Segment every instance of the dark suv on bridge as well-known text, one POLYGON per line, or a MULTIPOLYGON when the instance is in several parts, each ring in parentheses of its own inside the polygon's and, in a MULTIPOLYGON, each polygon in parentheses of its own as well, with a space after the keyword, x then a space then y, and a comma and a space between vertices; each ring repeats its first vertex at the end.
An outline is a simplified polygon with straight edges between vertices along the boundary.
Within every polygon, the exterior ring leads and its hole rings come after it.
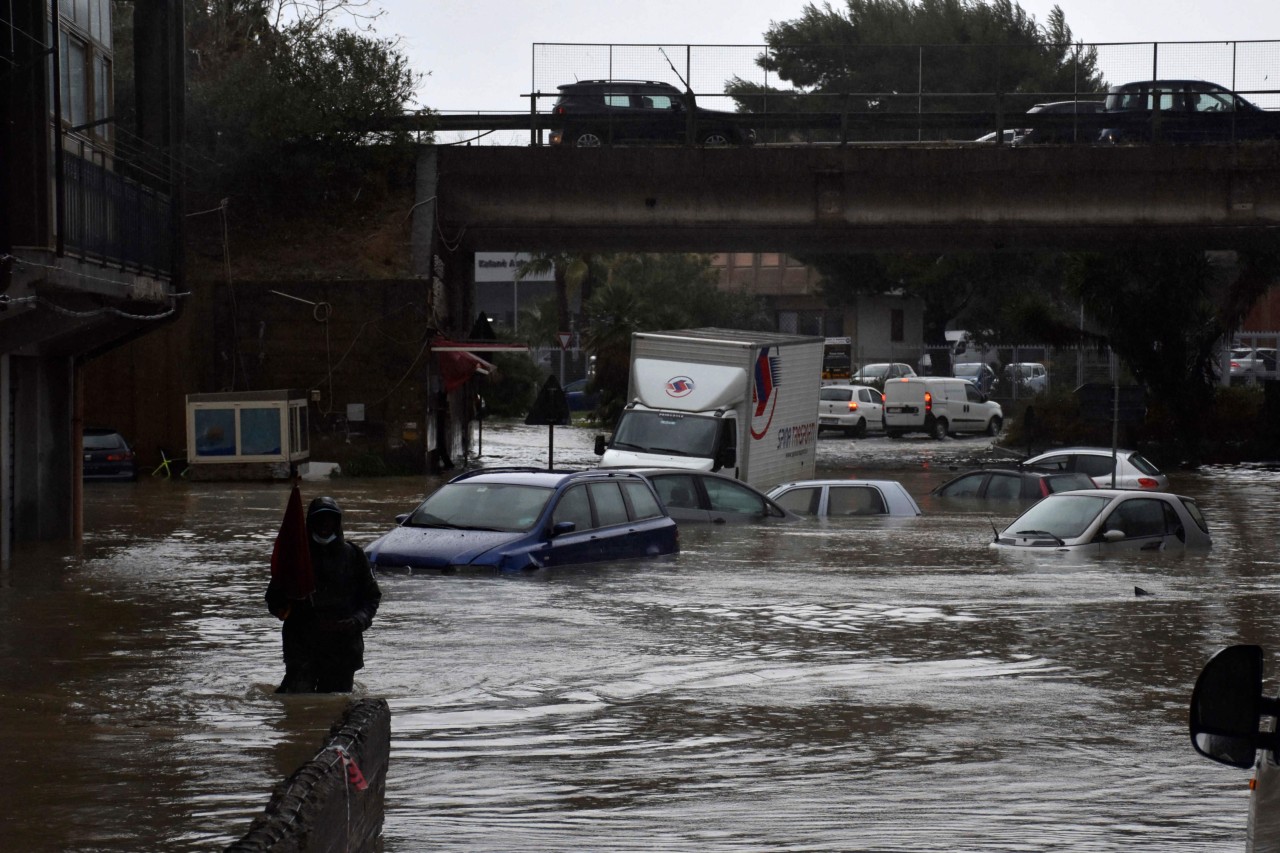
MULTIPOLYGON (((553 109, 551 144, 578 147, 599 147, 603 145, 635 143, 685 143, 691 125, 687 106, 693 104, 693 97, 666 83, 651 81, 614 80, 587 80, 559 86, 560 95, 553 109)), ((707 146, 749 145, 755 142, 755 131, 743 124, 737 114, 706 109, 693 105, 693 132, 697 143, 707 146)))
POLYGON ((1128 83, 1110 87, 1102 110, 1097 116, 1103 129, 1099 138, 1101 142, 1141 142, 1160 141, 1186 143, 1280 139, 1280 112, 1264 110, 1237 94, 1217 84, 1195 80, 1154 80, 1128 83))

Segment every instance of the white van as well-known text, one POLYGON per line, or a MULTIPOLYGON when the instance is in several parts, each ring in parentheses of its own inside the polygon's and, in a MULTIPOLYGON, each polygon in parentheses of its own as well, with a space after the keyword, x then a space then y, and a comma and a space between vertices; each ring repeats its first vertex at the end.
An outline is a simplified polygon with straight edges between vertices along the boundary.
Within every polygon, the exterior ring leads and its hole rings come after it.
POLYGON ((924 432, 937 439, 962 433, 984 433, 994 436, 1002 429, 1003 413, 999 404, 990 401, 968 381, 952 377, 906 377, 885 383, 884 425, 887 435, 893 439, 909 432, 924 432))

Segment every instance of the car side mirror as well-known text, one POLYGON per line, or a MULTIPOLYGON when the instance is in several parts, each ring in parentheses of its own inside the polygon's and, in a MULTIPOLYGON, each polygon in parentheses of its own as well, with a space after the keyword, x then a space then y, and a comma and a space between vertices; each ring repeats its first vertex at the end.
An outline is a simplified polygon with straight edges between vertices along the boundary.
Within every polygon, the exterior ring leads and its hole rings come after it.
POLYGON ((1191 697, 1189 727, 1192 744, 1197 752, 1213 761, 1246 769, 1253 765, 1257 748, 1276 749, 1277 734, 1260 731, 1260 715, 1275 716, 1280 705, 1276 700, 1262 696, 1263 652, 1259 645, 1236 645, 1222 649, 1212 657, 1198 677, 1191 697))
POLYGON ((1104 542, 1111 543, 1121 541, 1125 539, 1125 533, 1121 530, 1117 530, 1116 529, 1104 531, 1101 538, 1104 542))
POLYGON ((411 515, 407 513, 395 515, 395 520, 398 525, 403 525, 410 516, 411 515))
POLYGON ((605 453, 607 445, 605 435, 598 435, 595 437, 594 452, 595 454, 601 456, 605 453))
POLYGON ((576 523, 572 521, 562 521, 554 524, 551 531, 551 537, 553 538, 576 531, 576 523))

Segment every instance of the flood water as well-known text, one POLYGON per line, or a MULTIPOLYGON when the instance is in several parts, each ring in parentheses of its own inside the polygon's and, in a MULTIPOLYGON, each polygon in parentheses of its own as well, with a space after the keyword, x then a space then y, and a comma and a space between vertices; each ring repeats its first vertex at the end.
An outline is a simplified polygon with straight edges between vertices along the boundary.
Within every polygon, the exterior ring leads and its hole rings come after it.
MULTIPOLYGON (((1135 554, 1107 559, 992 553, 986 543, 1015 512, 938 506, 923 495, 972 461, 992 456, 986 440, 851 440, 823 435, 819 442, 820 474, 900 478, 922 503, 923 517, 733 529, 684 527, 679 556, 664 561, 572 567, 519 576, 382 575, 383 605, 366 639, 366 668, 357 674, 357 694, 387 698, 393 714, 384 845, 388 851, 483 850, 1242 851, 1251 773, 1210 763, 1193 753, 1185 730, 1190 689, 1202 664, 1224 644, 1255 641, 1275 656, 1280 586, 1275 527, 1280 498, 1275 471, 1245 467, 1171 473, 1174 490, 1197 498, 1210 520, 1215 548, 1202 554, 1135 554)), ((87 484, 84 548, 22 547, 0 579, 0 732, 5 733, 8 805, 0 814, 5 850, 110 851, 219 849, 242 835, 276 783, 317 750, 348 696, 274 696, 281 675, 279 625, 263 605, 270 551, 288 493, 285 485, 144 481, 134 484, 87 484)), ((303 499, 329 493, 344 505, 348 538, 366 544, 436 485, 426 478, 304 481, 303 499)), ((485 464, 546 464, 546 429, 489 425, 482 439, 485 464)), ((593 465, 590 430, 556 429, 556 464, 593 465)))

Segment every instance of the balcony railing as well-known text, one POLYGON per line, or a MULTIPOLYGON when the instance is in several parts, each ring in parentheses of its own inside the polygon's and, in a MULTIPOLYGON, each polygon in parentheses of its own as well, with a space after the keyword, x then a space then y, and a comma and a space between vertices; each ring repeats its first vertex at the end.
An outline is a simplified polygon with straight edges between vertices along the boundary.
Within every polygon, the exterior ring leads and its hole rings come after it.
POLYGON ((61 243, 63 252, 142 273, 172 274, 175 249, 172 222, 172 204, 167 181, 155 168, 104 149, 88 140, 68 135, 62 149, 61 222, 61 243))

